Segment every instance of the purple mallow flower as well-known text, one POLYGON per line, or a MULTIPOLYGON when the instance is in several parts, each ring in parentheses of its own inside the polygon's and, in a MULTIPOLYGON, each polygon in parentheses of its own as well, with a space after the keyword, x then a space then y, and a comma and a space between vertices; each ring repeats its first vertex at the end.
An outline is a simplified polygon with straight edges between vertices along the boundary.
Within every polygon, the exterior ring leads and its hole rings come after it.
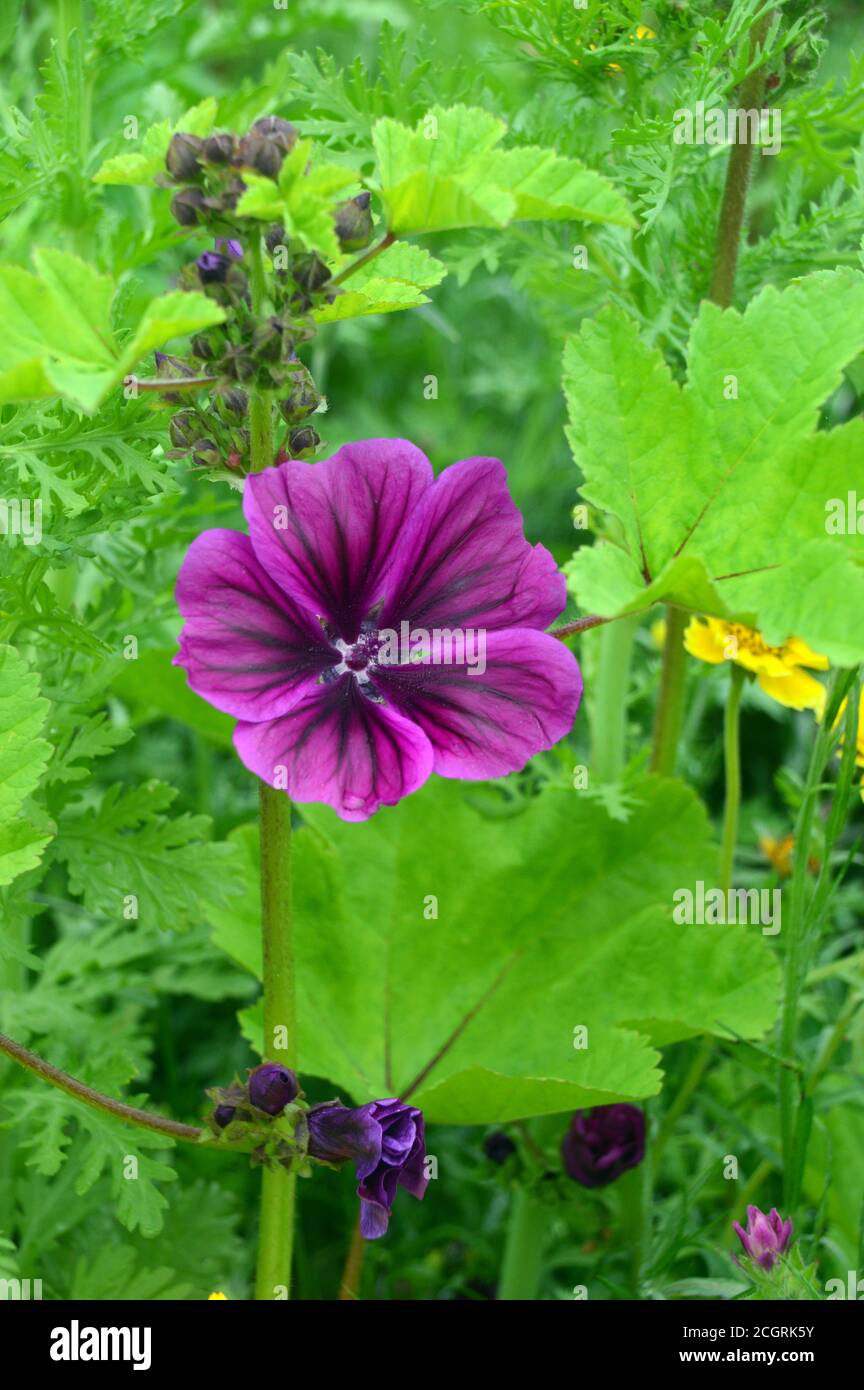
POLYGON ((386 1233, 397 1187, 401 1186, 418 1199, 422 1199, 427 1186, 424 1121, 421 1111, 396 1099, 384 1099, 353 1109, 338 1104, 315 1107, 307 1115, 309 1133, 308 1152, 311 1157, 331 1163, 355 1160, 360 1202, 360 1230, 365 1239, 375 1239, 386 1233))
POLYGON ((429 460, 407 440, 379 439, 350 444, 315 465, 292 459, 246 478, 243 506, 250 535, 228 530, 207 530, 192 543, 178 576, 177 601, 186 621, 175 662, 186 669, 190 687, 214 706, 239 720, 233 739, 240 758, 261 780, 287 791, 297 802, 325 801, 345 820, 362 820, 419 788, 434 771, 445 777, 479 779, 505 776, 560 740, 572 727, 583 685, 574 654, 543 629, 562 611, 566 584, 548 550, 525 541, 520 514, 509 496, 505 469, 497 459, 476 457, 454 464, 434 480, 429 460), (466 638, 463 659, 419 664, 390 659, 382 633, 458 632, 466 638), (470 657, 469 629, 476 651, 483 633, 483 665, 470 657))
POLYGON ((637 1107, 624 1102, 576 1112, 562 1144, 562 1156, 568 1176, 585 1187, 593 1188, 605 1186, 642 1161, 645 1150, 645 1121, 643 1112, 637 1107))
POLYGON ((299 1095, 299 1083, 294 1072, 279 1064, 265 1062, 250 1073, 248 1083, 249 1098, 253 1105, 271 1115, 277 1115, 299 1095))
POLYGON ((765 1270, 770 1271, 780 1256, 786 1252, 791 1240, 793 1224, 791 1219, 784 1221, 774 1207, 767 1216, 757 1207, 751 1204, 747 1209, 747 1230, 743 1228, 737 1221, 733 1222, 733 1228, 740 1239, 746 1255, 765 1270))
POLYGON ((240 241, 234 239, 220 238, 216 238, 215 243, 216 251, 221 253, 233 259, 242 259, 244 254, 242 245, 240 241))

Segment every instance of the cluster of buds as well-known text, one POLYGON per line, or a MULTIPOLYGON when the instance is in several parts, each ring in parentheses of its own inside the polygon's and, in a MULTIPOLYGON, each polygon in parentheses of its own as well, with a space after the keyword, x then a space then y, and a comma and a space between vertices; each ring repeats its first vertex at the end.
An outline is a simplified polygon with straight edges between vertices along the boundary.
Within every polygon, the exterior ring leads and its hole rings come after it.
MULTIPOLYGON (((183 407, 171 421, 172 456, 190 455, 194 465, 216 477, 247 472, 250 435, 245 421, 249 391, 265 391, 275 403, 287 429, 274 462, 313 458, 322 440, 309 419, 321 407, 323 398, 296 350, 315 335, 314 309, 332 302, 340 291, 324 258, 290 236, 279 222, 268 227, 264 240, 270 262, 268 282, 269 314, 254 313, 243 251, 244 239, 261 234, 237 210, 249 171, 277 179, 284 159, 297 143, 298 132, 290 122, 274 115, 258 119, 244 136, 218 132, 205 138, 178 131, 172 138, 166 155, 167 181, 177 189, 171 203, 172 214, 183 227, 211 226, 216 244, 181 271, 180 288, 206 294, 225 310, 225 323, 193 337, 190 361, 156 355, 162 377, 188 380, 189 387, 162 393, 163 402, 183 407), (206 387, 210 403, 201 408, 191 394, 206 387)), ((350 254, 368 245, 374 232, 368 191, 333 206, 333 225, 341 249, 350 254)))
POLYGON ((303 1096, 296 1073, 281 1064, 266 1062, 249 1072, 245 1084, 236 1079, 227 1087, 214 1088, 207 1093, 215 1104, 207 1122, 210 1134, 223 1137, 226 1142, 240 1144, 251 1152, 252 1161, 259 1164, 275 1163, 289 1168, 305 1150, 307 1138, 303 1106, 297 1103, 303 1096))

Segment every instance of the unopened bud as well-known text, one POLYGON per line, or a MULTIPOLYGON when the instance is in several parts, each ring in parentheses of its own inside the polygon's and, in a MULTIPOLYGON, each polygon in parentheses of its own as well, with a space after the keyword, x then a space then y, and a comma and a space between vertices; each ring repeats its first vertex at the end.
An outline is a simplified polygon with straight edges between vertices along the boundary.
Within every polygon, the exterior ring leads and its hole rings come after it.
POLYGON ((217 446, 213 440, 201 438, 195 441, 192 453, 192 462, 198 466, 209 468, 218 468, 222 462, 222 456, 217 446))
POLYGON ((206 251, 196 259, 196 266, 202 284, 221 283, 225 281, 230 264, 229 258, 216 251, 206 251))
POLYGON ((253 352, 258 360, 264 362, 277 362, 281 359, 283 351, 283 324, 278 318, 272 317, 264 322, 256 325, 253 334, 253 352))
POLYGON ((320 437, 312 427, 306 426, 292 431, 289 436, 288 444, 290 457, 295 458, 301 458, 312 454, 320 443, 320 437))
POLYGON ((331 278, 331 272, 324 262, 317 254, 313 252, 298 258, 292 268, 292 274, 295 282, 299 288, 309 293, 317 291, 331 278))
POLYGON ((370 206, 371 194, 367 191, 337 205, 334 214, 334 225, 341 249, 347 252, 357 251, 369 245, 372 238, 373 228, 370 206))
POLYGON ((251 128, 251 133, 270 139, 279 145, 286 153, 292 149, 298 139, 298 131, 290 122, 277 116, 266 116, 255 121, 251 128))
POLYGON ((230 162, 234 154, 235 148, 235 139, 233 135, 223 133, 209 136, 203 143, 203 157, 206 162, 213 164, 225 164, 230 162))
POLYGON ((200 429, 200 421, 194 411, 182 411, 172 417, 169 426, 169 432, 172 443, 176 448, 189 448, 195 441, 200 429))
POLYGON ((237 159, 241 165, 252 168, 264 175, 275 179, 278 175, 285 153, 283 146, 275 141, 259 134, 249 134, 241 139, 238 146, 237 159))
POLYGON ((203 143, 199 137, 189 134, 178 132, 172 136, 166 155, 166 166, 173 177, 179 180, 187 180, 195 178, 200 172, 199 157, 202 151, 203 143))
POLYGON ((300 1088, 295 1073, 287 1068, 276 1063, 264 1063, 250 1073, 248 1084, 249 1098, 253 1105, 271 1115, 277 1115, 298 1096, 300 1088))
POLYGON ((193 226, 204 220, 206 214, 205 197, 201 190, 196 188, 184 188, 173 197, 170 207, 172 215, 181 226, 193 226))
POLYGON ((317 390, 310 372, 303 366, 300 371, 293 374, 290 380, 290 390, 288 395, 279 400, 278 407, 283 419, 288 424, 297 424, 316 410, 321 401, 321 396, 317 390))
POLYGON ((225 1128, 230 1124, 234 1117, 236 1112, 236 1107, 224 1104, 216 1107, 213 1113, 213 1119, 216 1125, 220 1128, 225 1128))

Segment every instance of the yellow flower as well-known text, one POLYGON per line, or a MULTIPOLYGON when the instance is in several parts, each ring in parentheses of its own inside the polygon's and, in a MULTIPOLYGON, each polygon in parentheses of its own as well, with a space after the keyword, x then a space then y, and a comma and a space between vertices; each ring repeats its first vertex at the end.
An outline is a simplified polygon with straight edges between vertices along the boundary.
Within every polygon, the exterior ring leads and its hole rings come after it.
POLYGON ((222 1292, 213 1292, 208 1297, 208 1301, 228 1301, 226 1295, 222 1292))
POLYGON ((652 40, 656 37, 656 33, 648 26, 643 24, 637 25, 636 34, 636 38, 639 40, 652 40))
POLYGON ((778 840, 766 835, 759 838, 759 847, 779 877, 786 878, 792 874, 791 857, 794 844, 794 837, 791 833, 778 840))
POLYGON ((803 668, 826 670, 829 664, 827 658, 815 652, 800 638, 790 637, 780 646, 769 646, 758 631, 737 623, 731 623, 712 617, 701 619, 694 617, 689 623, 684 639, 686 648, 693 656, 708 663, 717 664, 730 660, 756 675, 760 687, 769 696, 785 706, 795 709, 813 709, 818 715, 824 707, 825 687, 803 668))

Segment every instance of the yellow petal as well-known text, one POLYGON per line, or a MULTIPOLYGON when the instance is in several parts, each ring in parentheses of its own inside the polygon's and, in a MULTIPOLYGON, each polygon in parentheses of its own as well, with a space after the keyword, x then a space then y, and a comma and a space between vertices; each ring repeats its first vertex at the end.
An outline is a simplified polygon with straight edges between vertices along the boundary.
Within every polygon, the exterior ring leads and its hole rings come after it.
POLYGON ((636 34, 637 39, 641 40, 646 39, 650 40, 656 37, 655 31, 645 25, 641 24, 637 26, 636 34))
POLYGON ((820 670, 827 670, 829 666, 828 658, 813 651, 806 642, 797 637, 790 637, 785 644, 785 651, 794 664, 820 670))
POLYGON ((222 1292, 213 1292, 208 1297, 208 1301, 228 1301, 226 1295, 222 1292))
POLYGON ((714 664, 722 663, 726 658, 723 647, 723 625, 710 618, 705 621, 693 617, 684 633, 684 644, 687 651, 697 659, 714 664))
POLYGON ((811 709, 820 715, 824 706, 826 696, 825 687, 802 669, 791 669, 787 675, 779 677, 763 673, 758 676, 758 682, 763 691, 772 698, 787 707, 800 710, 811 709))

